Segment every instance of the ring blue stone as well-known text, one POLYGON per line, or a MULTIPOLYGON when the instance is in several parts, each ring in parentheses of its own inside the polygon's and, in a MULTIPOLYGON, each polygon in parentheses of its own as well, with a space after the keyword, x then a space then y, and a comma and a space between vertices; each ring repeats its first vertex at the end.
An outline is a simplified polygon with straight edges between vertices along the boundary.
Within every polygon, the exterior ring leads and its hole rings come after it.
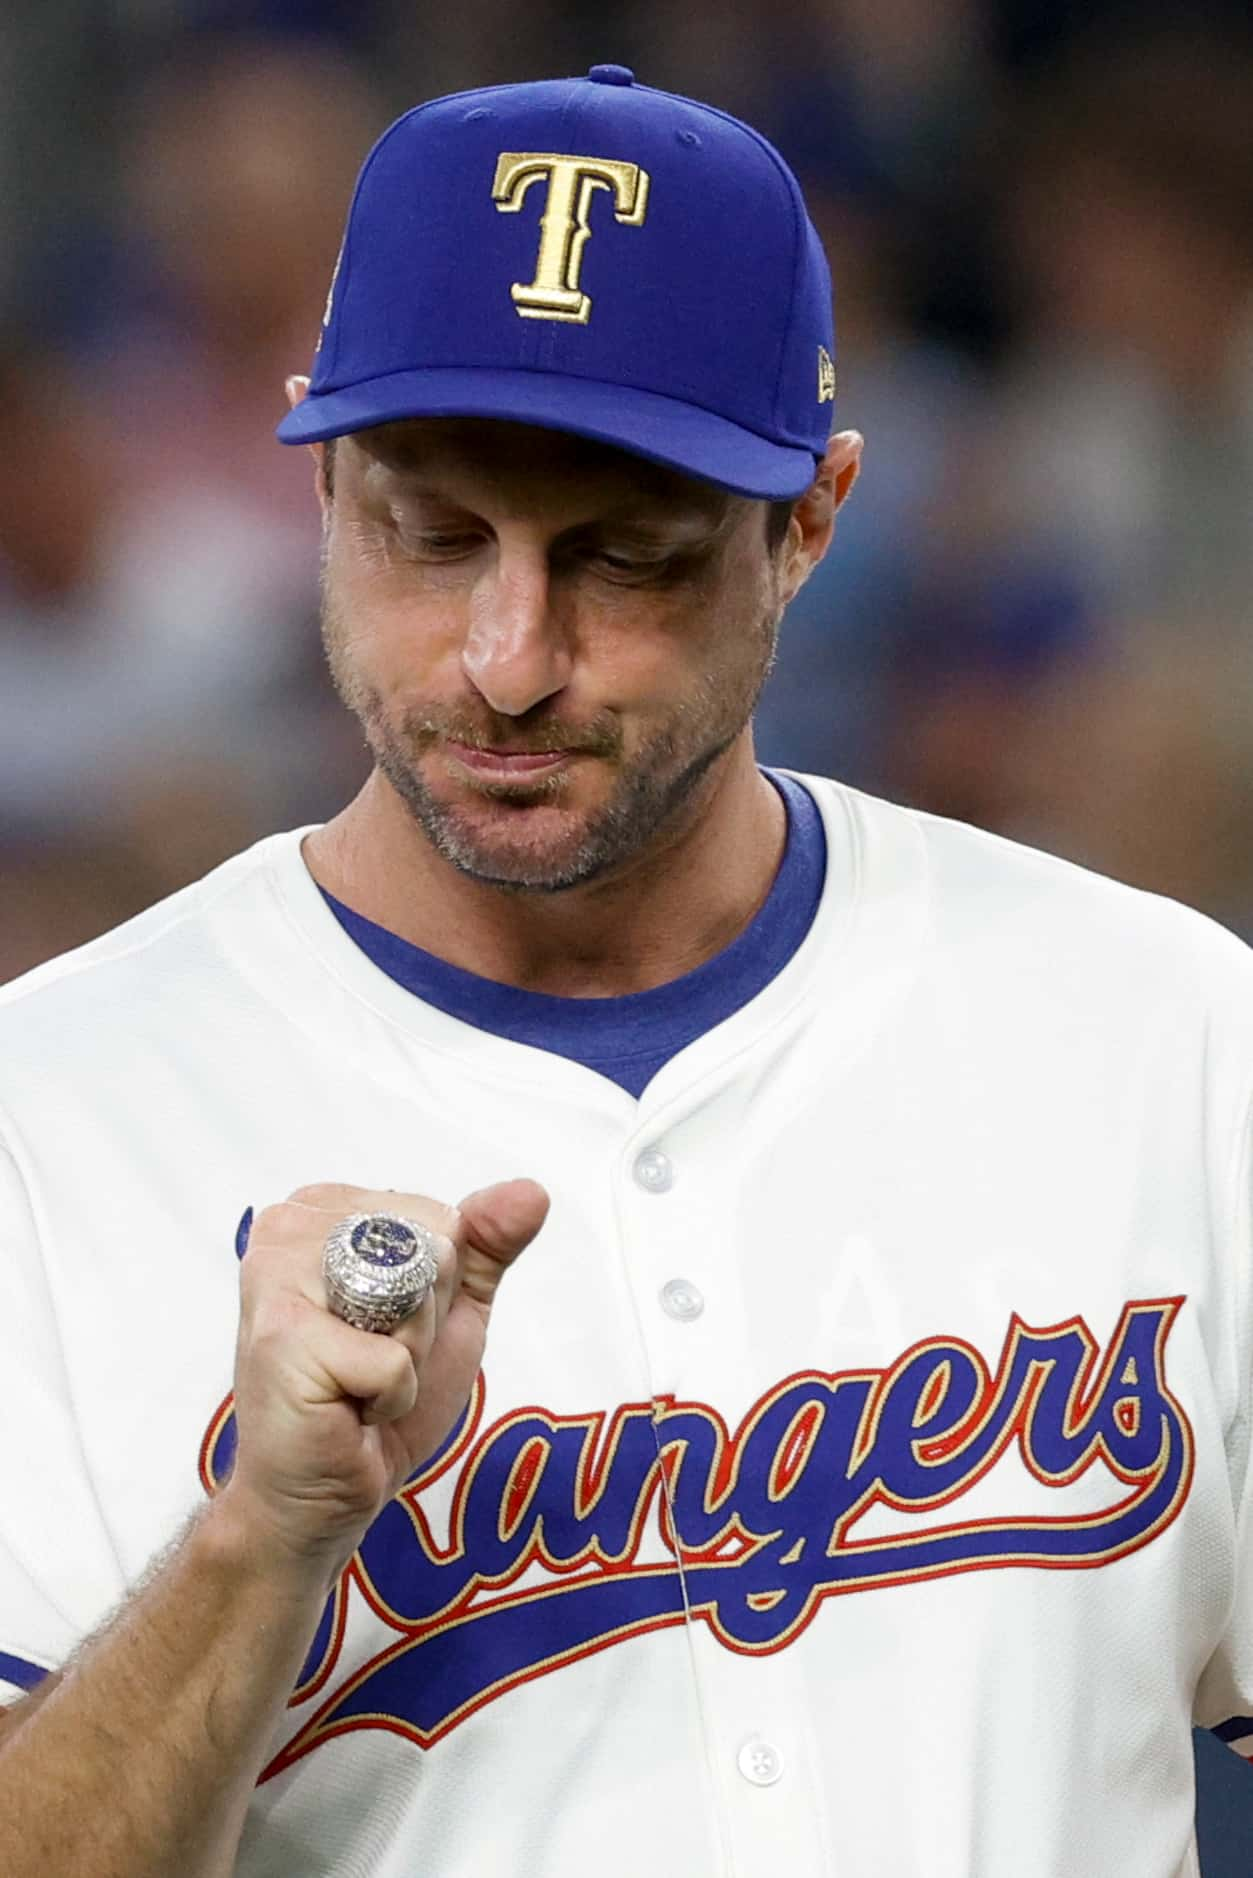
POLYGON ((349 1236, 349 1244, 356 1255, 378 1265, 396 1265, 411 1259, 420 1242, 412 1226, 403 1219, 385 1215, 369 1215, 359 1219, 349 1236))

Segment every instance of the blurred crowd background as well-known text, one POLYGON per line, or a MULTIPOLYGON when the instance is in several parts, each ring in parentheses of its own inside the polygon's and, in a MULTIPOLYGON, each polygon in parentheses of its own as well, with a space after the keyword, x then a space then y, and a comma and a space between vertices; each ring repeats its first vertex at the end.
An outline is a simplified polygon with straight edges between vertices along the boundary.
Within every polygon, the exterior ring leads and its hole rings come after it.
POLYGON ((842 424, 866 433, 866 470, 828 561, 795 604, 759 717, 760 755, 983 824, 1188 901, 1253 938, 1253 43, 1247 4, 1117 8, 1092 0, 745 0, 704 7, 665 1, 407 1, 9 0, 0 23, 0 981, 117 921, 267 830, 322 818, 363 774, 363 750, 323 679, 316 621, 317 528, 307 456, 273 442, 287 372, 307 368, 354 172, 373 137, 402 107, 450 89, 626 62, 647 82, 700 95, 766 128, 801 175, 834 264, 842 424))
MULTIPOLYGON (((1247 2, 1114 6, 1103 0, 573 0, 270 0, 6 0, 0 32, 0 980, 117 922, 263 833, 333 812, 365 772, 361 743, 324 680, 316 621, 318 537, 307 456, 274 443, 286 375, 309 364, 352 179, 372 138, 401 108, 451 89, 628 62, 647 83, 688 92, 744 115, 771 134, 801 176, 834 265, 839 362, 838 422, 866 433, 866 469, 828 560, 794 606, 759 717, 760 755, 982 824, 1195 904, 1253 940, 1253 21, 1247 2)), ((1205 1872, 1248 1874, 1253 1783, 1222 1798, 1213 1742, 1202 1752, 1205 1872)))

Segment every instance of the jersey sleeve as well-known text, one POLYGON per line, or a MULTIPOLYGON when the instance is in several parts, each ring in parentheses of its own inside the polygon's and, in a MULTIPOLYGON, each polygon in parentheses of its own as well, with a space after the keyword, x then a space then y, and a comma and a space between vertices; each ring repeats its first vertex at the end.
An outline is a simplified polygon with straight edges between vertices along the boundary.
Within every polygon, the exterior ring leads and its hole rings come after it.
POLYGON ((0 1138, 0 1703, 6 1704, 37 1685, 49 1670, 57 1668, 123 1592, 123 1579, 86 1468, 56 1317, 41 1254, 36 1210, 22 1175, 16 1148, 0 1138))

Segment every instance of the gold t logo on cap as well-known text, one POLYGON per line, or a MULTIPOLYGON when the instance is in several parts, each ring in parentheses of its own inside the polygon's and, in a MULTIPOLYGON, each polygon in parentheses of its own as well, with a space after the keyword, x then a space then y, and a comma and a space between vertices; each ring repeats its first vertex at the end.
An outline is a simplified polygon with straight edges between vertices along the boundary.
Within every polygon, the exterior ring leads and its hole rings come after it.
POLYGON ((595 190, 604 188, 613 194, 615 219, 622 224, 640 227, 645 218, 649 186, 649 174, 636 164, 608 159, 548 153, 504 152, 498 160, 491 194, 500 212, 518 212, 532 183, 542 178, 548 183, 534 280, 511 284, 511 294, 519 317, 588 323, 592 299, 578 287, 583 251, 590 234, 590 205, 595 190))

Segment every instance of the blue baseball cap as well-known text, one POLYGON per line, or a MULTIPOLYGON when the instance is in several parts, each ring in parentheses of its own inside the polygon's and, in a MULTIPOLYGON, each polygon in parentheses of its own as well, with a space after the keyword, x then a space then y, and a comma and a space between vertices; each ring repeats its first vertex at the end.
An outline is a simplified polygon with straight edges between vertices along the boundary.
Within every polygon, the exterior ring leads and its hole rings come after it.
POLYGON ((599 65, 582 78, 485 88, 422 104, 398 119, 374 145, 358 178, 307 396, 277 427, 282 442, 299 445, 410 417, 461 416, 507 419, 593 438, 747 496, 795 498, 809 486, 828 440, 835 383, 830 274, 795 178, 774 148, 756 131, 713 107, 637 84, 625 66, 599 65))

